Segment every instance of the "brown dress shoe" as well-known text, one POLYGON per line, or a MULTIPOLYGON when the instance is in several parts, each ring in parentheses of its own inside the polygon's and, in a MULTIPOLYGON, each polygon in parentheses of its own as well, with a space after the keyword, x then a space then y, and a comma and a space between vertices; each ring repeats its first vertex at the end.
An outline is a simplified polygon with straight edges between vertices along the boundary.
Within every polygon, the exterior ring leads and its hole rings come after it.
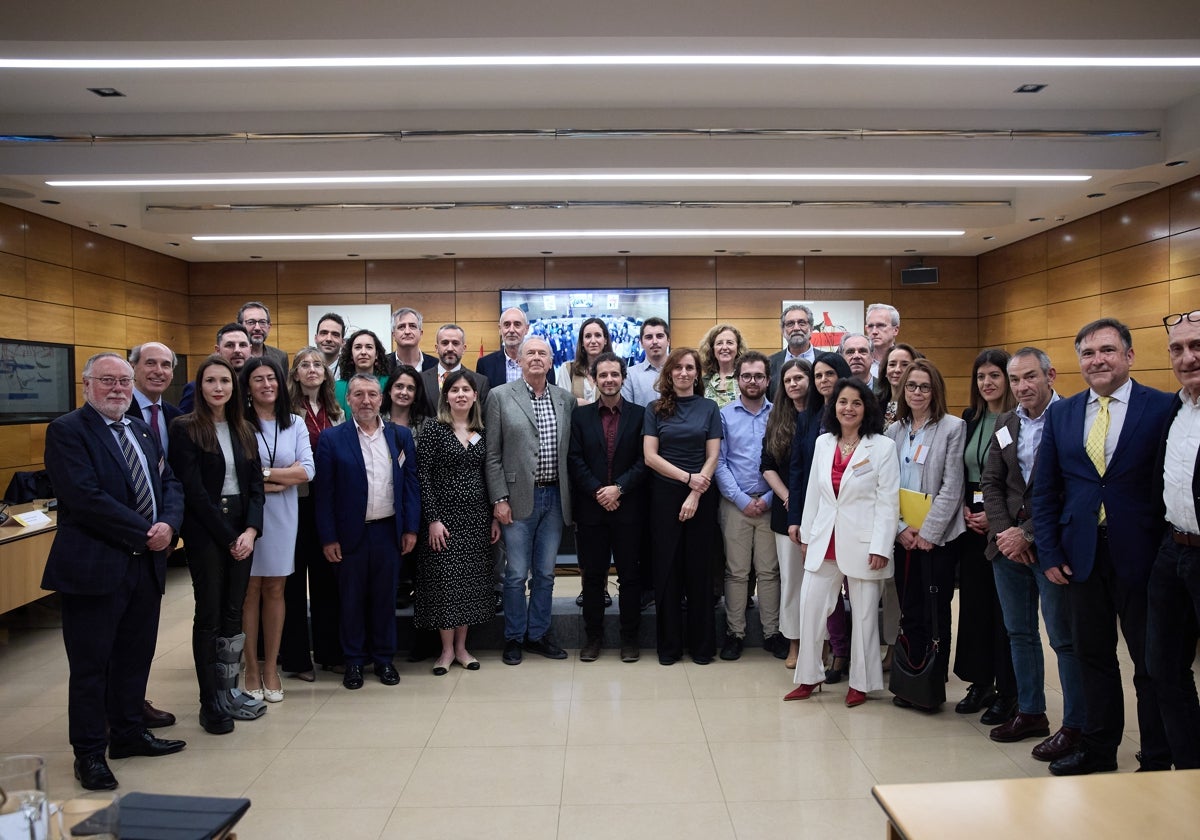
POLYGON ((1077 750, 1081 740, 1081 730, 1068 728, 1064 726, 1048 738, 1034 747, 1031 754, 1036 759, 1041 761, 1052 762, 1071 754, 1077 750))
POLYGON ((992 729, 989 734, 991 740, 1004 743, 1017 742, 1032 737, 1045 737, 1050 734, 1048 720, 1044 714, 1026 714, 1019 712, 1006 722, 992 729))
POLYGON ((173 726, 176 722, 176 718, 172 713, 157 709, 151 705, 150 700, 144 700, 143 711, 143 724, 148 728, 159 728, 173 726))

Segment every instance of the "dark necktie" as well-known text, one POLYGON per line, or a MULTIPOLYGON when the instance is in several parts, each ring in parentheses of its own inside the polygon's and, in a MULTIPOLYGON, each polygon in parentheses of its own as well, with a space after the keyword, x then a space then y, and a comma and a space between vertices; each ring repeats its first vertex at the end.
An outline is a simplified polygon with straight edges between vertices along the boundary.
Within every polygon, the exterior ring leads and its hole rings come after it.
POLYGON ((159 426, 159 414, 161 408, 159 404, 155 403, 148 406, 151 414, 150 425, 156 442, 162 449, 162 441, 159 426))
POLYGON ((153 522, 153 500, 148 478, 136 453, 132 442, 126 433, 123 424, 119 421, 115 421, 109 424, 117 436, 120 446, 128 467, 135 491, 137 512, 149 522, 153 522))

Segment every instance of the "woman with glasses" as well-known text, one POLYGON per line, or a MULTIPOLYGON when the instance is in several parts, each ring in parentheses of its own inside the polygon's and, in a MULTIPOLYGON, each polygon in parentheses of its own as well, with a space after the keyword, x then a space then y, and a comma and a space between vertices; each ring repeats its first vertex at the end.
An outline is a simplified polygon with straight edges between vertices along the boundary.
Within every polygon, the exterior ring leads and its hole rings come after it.
MULTIPOLYGON (((938 640, 937 673, 944 679, 948 672, 951 637, 951 600, 954 592, 955 554, 948 544, 966 530, 961 511, 965 422, 947 414, 945 381, 935 365, 927 359, 917 359, 905 371, 901 379, 902 397, 896 420, 885 433, 895 442, 900 470, 900 488, 926 496, 930 506, 919 527, 899 519, 895 573, 900 597, 902 634, 912 662, 921 663, 935 636, 938 640), (929 627, 926 578, 922 566, 929 568, 929 584, 936 587, 936 627, 929 627)), ((912 705, 899 697, 892 698, 895 705, 907 708, 912 705)))
POLYGON ((715 325, 707 332, 700 345, 699 352, 705 397, 715 402, 720 409, 740 396, 735 374, 736 361, 749 349, 739 330, 731 324, 724 323, 715 325))

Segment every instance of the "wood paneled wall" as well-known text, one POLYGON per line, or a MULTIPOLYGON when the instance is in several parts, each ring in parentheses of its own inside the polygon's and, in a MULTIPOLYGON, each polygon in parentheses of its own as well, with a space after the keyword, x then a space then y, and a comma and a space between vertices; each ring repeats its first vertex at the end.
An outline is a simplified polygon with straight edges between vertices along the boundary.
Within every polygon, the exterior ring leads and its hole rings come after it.
POLYGON ((1194 178, 979 256, 979 335, 981 343, 1014 350, 1029 343, 1041 347, 1049 353, 1059 373, 1058 391, 1066 396, 1084 388, 1072 344, 1079 327, 1099 317, 1115 317, 1131 327, 1135 350, 1134 377, 1144 384, 1172 391, 1179 388, 1169 365, 1162 317, 1171 312, 1190 311, 1200 305, 1200 178, 1194 178))
MULTIPOLYGON (((78 397, 82 401, 80 377, 85 359, 98 352, 115 351, 124 354, 130 346, 152 340, 161 341, 181 352, 186 352, 189 319, 187 263, 6 205, 0 204, 0 337, 76 344, 75 356, 78 397)), ((42 468, 46 424, 0 425, 0 494, 6 487, 14 471, 42 468)))

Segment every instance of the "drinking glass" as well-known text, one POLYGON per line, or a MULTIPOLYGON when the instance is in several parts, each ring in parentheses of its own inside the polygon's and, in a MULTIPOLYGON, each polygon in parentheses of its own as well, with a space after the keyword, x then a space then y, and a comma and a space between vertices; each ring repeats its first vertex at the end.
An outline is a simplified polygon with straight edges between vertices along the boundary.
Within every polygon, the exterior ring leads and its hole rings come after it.
POLYGON ((99 791, 82 794, 62 803, 57 812, 59 836, 64 839, 72 837, 72 829, 77 825, 87 822, 86 836, 91 840, 116 840, 119 835, 119 794, 111 791, 99 791))
POLYGON ((0 840, 47 840, 49 820, 46 792, 45 759, 36 755, 11 755, 0 757, 0 840))

